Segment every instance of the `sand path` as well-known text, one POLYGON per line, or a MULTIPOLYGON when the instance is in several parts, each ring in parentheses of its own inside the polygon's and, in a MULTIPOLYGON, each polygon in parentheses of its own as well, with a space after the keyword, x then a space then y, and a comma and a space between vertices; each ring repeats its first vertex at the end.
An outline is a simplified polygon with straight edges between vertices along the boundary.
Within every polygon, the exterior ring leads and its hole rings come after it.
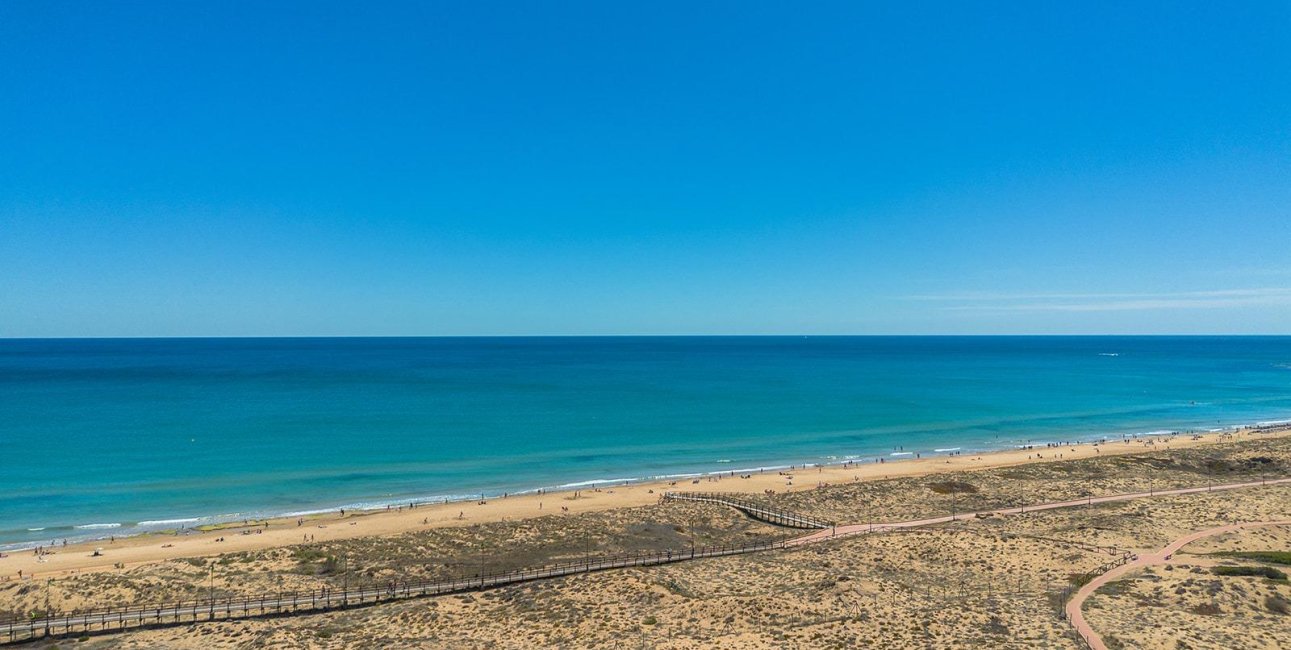
POLYGON ((1078 590, 1073 598, 1067 603, 1065 610, 1068 618, 1077 631, 1093 650, 1107 650, 1107 646, 1085 618, 1082 611, 1085 601, 1100 587, 1128 573, 1159 564, 1169 563, 1176 552, 1188 544, 1203 538, 1248 528, 1281 525, 1291 525, 1291 520, 1278 521, 1238 523, 1207 529, 1190 533, 1171 542, 1157 552, 1137 556, 1130 562, 1115 568, 1097 577, 1078 590))

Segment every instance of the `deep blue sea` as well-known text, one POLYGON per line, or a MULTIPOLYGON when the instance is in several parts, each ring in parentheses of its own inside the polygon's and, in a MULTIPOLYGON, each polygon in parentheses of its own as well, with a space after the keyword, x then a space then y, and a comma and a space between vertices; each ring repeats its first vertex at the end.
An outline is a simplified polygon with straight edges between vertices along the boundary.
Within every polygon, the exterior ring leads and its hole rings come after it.
POLYGON ((1291 418, 1291 337, 632 337, 626 338, 437 338, 0 340, 0 545, 128 533, 261 515, 506 492, 606 481, 888 456, 900 445, 908 452, 995 449, 1024 443, 1224 427, 1291 418))

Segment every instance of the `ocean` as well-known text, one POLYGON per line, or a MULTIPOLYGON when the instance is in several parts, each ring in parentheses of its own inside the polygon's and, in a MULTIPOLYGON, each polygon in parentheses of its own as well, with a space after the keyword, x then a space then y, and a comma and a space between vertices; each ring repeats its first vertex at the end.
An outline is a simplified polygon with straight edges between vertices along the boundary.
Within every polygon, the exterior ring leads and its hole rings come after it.
POLYGON ((0 547, 10 548, 247 518, 425 500, 456 499, 637 479, 886 457, 911 452, 934 454, 1170 431, 1207 430, 1291 419, 1291 337, 806 337, 405 338, 144 339, 0 340, 0 547))

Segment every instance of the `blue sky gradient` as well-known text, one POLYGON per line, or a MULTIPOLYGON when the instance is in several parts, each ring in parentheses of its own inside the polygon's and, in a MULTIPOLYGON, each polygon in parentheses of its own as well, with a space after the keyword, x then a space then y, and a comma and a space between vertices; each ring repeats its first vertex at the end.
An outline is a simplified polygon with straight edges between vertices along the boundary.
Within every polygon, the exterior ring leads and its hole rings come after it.
POLYGON ((366 3, 29 2, 0 2, 0 336, 1019 333, 1291 333, 1291 3, 1187 3, 716 3, 438 2, 366 3))

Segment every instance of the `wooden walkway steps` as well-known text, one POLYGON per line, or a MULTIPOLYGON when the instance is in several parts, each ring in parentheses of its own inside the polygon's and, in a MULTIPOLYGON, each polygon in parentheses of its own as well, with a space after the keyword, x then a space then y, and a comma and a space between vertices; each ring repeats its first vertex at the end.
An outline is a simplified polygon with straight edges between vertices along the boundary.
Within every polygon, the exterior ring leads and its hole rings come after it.
POLYGON ((706 492, 665 492, 664 499, 702 502, 720 504, 734 508, 757 520, 779 526, 802 529, 829 529, 837 526, 834 522, 774 508, 748 499, 738 494, 706 492))

